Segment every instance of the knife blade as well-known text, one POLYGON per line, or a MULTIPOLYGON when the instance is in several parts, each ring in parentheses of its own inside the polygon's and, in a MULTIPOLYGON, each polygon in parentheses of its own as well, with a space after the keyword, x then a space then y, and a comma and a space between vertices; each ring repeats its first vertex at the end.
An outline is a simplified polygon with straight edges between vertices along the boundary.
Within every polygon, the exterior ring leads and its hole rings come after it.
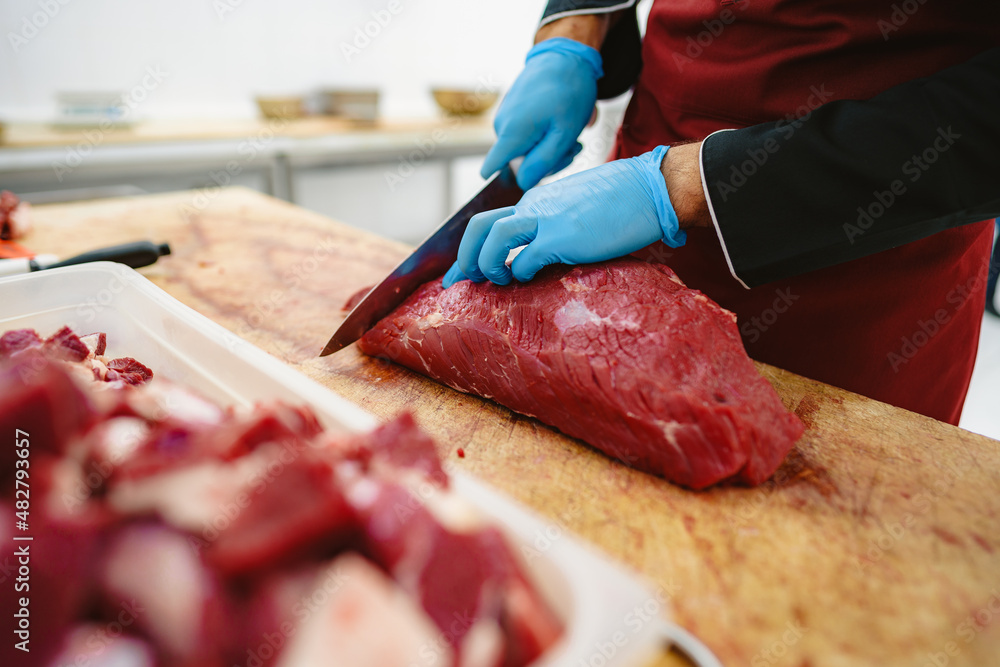
POLYGON ((508 165, 489 180, 482 190, 426 239, 381 282, 373 288, 354 308, 333 335, 319 356, 326 356, 353 343, 404 301, 422 284, 443 274, 455 262, 462 237, 470 219, 480 212, 515 205, 525 193, 517 186, 512 167, 508 165))

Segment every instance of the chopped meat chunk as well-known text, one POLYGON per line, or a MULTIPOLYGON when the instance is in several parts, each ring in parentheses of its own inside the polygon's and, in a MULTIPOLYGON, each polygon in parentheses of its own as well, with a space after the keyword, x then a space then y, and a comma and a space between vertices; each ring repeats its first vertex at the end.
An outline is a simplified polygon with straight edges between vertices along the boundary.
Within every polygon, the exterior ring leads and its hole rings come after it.
MULTIPOLYGON (((9 433, 24 432, 25 444, 4 448, 0 457, 0 541, 12 542, 17 521, 31 524, 31 616, 45 622, 32 625, 29 666, 47 667, 53 659, 102 665, 124 664, 193 667, 309 665, 341 664, 383 666, 525 667, 558 641, 563 626, 532 586, 503 535, 451 489, 434 443, 407 414, 371 433, 346 436, 325 433, 311 408, 263 402, 250 409, 220 408, 168 380, 146 385, 153 372, 129 357, 107 361, 106 372, 144 375, 141 385, 94 381, 106 342, 99 333, 79 338, 66 327, 45 341, 28 329, 0 336, 0 428, 9 433), (14 483, 28 472, 22 452, 30 452, 31 510, 15 508, 14 483), (95 653, 89 628, 116 628, 116 634, 95 653)), ((16 619, 16 597, 2 597, 0 612, 16 619)))
POLYGON ((86 344, 68 327, 64 327, 44 341, 43 348, 48 357, 66 361, 82 361, 90 355, 90 351, 86 344))
POLYGON ((26 349, 42 346, 43 340, 34 329, 7 330, 0 338, 0 358, 6 358, 26 349))
POLYGON ((13 192, 5 190, 0 193, 0 239, 10 240, 22 237, 30 231, 32 225, 30 203, 21 201, 13 192))

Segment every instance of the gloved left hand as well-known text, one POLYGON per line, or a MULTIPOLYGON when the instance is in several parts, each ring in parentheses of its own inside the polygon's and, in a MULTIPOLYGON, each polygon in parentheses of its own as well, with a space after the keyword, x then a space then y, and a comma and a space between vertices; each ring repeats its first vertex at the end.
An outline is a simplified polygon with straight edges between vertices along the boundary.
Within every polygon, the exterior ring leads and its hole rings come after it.
POLYGON ((522 282, 530 280, 543 267, 553 263, 574 264, 596 262, 623 256, 661 240, 673 247, 680 247, 686 241, 686 233, 680 230, 677 216, 670 202, 661 168, 668 146, 661 146, 654 150, 633 158, 617 160, 529 190, 517 205, 478 214, 471 219, 458 251, 458 260, 444 276, 444 288, 467 277, 475 282, 488 280, 504 286, 514 278, 522 282), (508 268, 505 263, 510 250, 526 245, 508 268))

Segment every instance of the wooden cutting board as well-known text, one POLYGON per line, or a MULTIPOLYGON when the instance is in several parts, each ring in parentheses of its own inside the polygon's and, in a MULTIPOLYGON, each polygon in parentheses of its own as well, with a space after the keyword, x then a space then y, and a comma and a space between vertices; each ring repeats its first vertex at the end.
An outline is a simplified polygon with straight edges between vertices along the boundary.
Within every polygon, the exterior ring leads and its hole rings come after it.
POLYGON ((476 475, 552 520, 551 530, 537 539, 537 549, 571 531, 645 574, 671 601, 677 622, 704 640, 727 665, 1000 665, 1000 442, 764 365, 757 366, 809 428, 773 479, 759 488, 719 488, 694 493, 627 468, 537 422, 480 399, 453 391, 392 364, 361 356, 353 346, 323 360, 316 356, 345 313, 338 309, 352 293, 381 279, 409 249, 244 189, 192 192, 36 208, 37 230, 23 242, 37 251, 67 255, 94 247, 144 238, 171 242, 174 254, 142 272, 173 296, 384 419, 407 409, 437 438, 448 465, 476 475))

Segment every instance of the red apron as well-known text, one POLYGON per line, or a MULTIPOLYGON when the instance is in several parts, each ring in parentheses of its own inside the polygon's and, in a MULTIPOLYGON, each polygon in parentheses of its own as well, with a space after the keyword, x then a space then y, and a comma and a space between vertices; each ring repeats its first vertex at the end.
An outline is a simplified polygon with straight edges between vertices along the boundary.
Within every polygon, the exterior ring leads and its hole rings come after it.
MULTIPOLYGON (((834 98, 867 99, 895 85, 965 61, 1000 42, 1000 28, 993 2, 897 0, 893 2, 770 0, 655 0, 643 44, 644 67, 618 135, 615 158, 629 157, 675 141, 701 139, 716 130, 797 117, 834 98)), ((686 246, 658 254, 692 287, 701 290, 737 314, 747 352, 755 359, 953 424, 958 423, 973 368, 983 313, 993 223, 989 221, 957 228, 868 257, 747 290, 731 277, 714 229, 689 230, 686 246)))

